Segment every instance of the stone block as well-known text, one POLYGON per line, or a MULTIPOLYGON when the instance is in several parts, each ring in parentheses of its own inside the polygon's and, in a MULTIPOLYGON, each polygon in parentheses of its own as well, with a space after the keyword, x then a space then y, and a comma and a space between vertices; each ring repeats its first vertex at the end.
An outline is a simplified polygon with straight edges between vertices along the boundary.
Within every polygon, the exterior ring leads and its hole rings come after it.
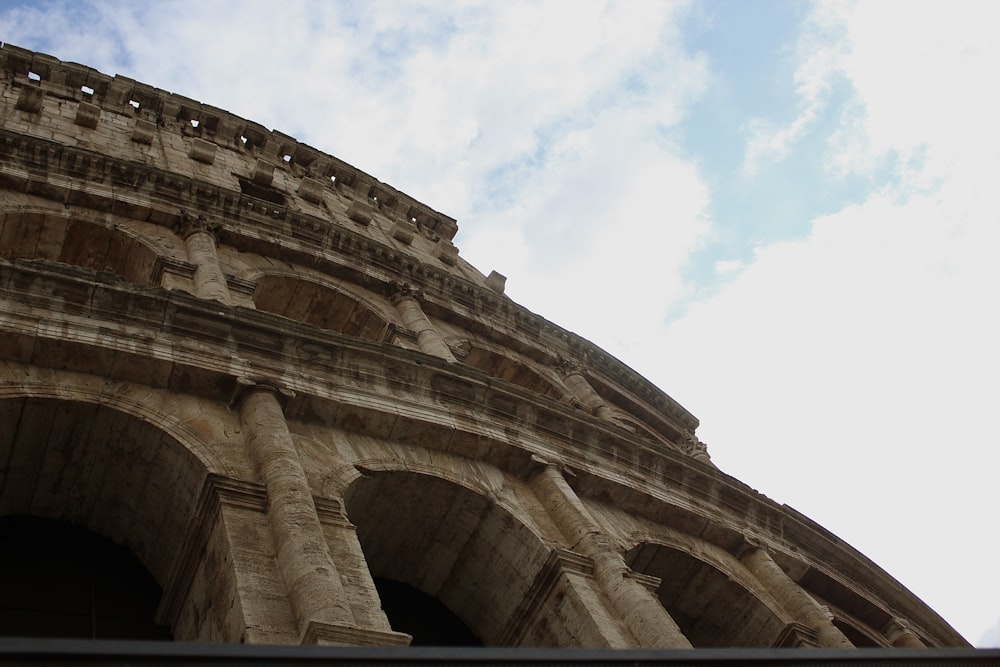
POLYGON ((148 120, 141 119, 137 119, 134 126, 131 140, 134 142, 147 145, 151 144, 156 132, 156 125, 148 120))
POLYGON ((90 129, 96 129, 100 119, 100 108, 96 105, 86 102, 80 102, 78 108, 75 120, 76 125, 90 129))
POLYGON ((416 225, 409 221, 403 220, 395 221, 389 233, 396 240, 408 245, 411 244, 417 231, 416 225))
POLYGON ((27 85, 22 87, 16 105, 16 109, 33 113, 40 113, 42 108, 45 93, 41 88, 36 86, 27 85))
POLYGON ((273 180, 275 165, 269 163, 259 158, 256 163, 252 177, 253 184, 263 187, 270 187, 273 180))
POLYGON ((447 239, 440 239, 436 245, 434 253, 436 257, 446 265, 453 266, 457 263, 459 249, 447 239))
POLYGON ((500 294, 503 294, 505 290, 506 276, 502 275, 493 269, 486 279, 486 286, 492 290, 500 294))
POLYGON ((315 204, 319 204, 322 201, 325 190, 325 185, 322 181, 307 177, 302 179, 297 192, 304 199, 315 204))
POLYGON ((351 220, 360 224, 369 225, 374 215, 374 209, 369 205, 360 201, 354 201, 347 210, 347 215, 351 220))
POLYGON ((217 146, 213 143, 200 138, 194 138, 189 155, 191 159, 210 165, 214 163, 217 150, 217 146))

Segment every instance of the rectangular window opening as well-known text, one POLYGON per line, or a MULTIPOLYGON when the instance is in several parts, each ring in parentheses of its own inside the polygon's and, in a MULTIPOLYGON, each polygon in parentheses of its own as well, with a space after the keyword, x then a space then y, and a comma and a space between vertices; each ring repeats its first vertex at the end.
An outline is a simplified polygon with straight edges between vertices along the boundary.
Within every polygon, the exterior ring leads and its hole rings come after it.
POLYGON ((92 96, 94 93, 94 89, 85 85, 83 85, 82 87, 81 85, 81 90, 85 95, 92 96))
POLYGON ((27 75, 28 79, 34 81, 40 81, 41 79, 40 75, 32 71, 29 71, 27 75))

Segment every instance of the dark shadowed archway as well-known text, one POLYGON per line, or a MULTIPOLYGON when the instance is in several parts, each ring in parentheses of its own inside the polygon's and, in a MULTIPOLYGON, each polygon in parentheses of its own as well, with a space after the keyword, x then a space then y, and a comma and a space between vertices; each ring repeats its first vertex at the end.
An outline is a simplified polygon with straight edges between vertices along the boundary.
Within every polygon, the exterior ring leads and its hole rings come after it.
POLYGON ((787 624, 757 596, 732 576, 714 566, 683 551, 659 544, 645 543, 636 546, 625 555, 627 561, 634 570, 662 579, 656 593, 662 604, 694 647, 771 647, 779 643, 787 624))
POLYGON ((162 593, 160 586, 128 550, 80 526, 63 521, 23 516, 6 516, 0 518, 0 636, 63 637, 98 639, 171 639, 170 628, 156 623, 155 616, 162 593))
POLYGON ((52 600, 51 611, 78 599, 75 587, 88 586, 87 579, 102 573, 69 557, 71 550, 107 559, 124 549, 147 571, 156 585, 167 588, 207 473, 201 461, 183 445, 151 422, 107 405, 36 397, 0 399, 0 517, 27 516, 51 521, 53 533, 47 537, 37 523, 28 523, 18 538, 12 538, 23 557, 39 549, 52 564, 50 574, 68 577, 62 584, 44 587, 47 595, 66 591, 67 601, 52 600), (58 544, 67 545, 61 555, 58 544))
POLYGON ((394 629, 414 633, 414 643, 474 644, 470 637, 486 646, 528 644, 560 646, 559 619, 524 620, 526 604, 537 587, 536 578, 547 567, 551 551, 525 526, 495 502, 456 483, 426 474, 407 472, 379 472, 357 480, 350 486, 345 500, 347 512, 356 530, 371 572, 378 586, 383 606, 394 629), (419 626, 404 627, 408 621, 392 609, 405 600, 410 606, 408 615, 436 616, 438 602, 465 627, 457 627, 448 636, 434 638, 419 636, 419 626), (550 624, 534 636, 525 626, 539 627, 550 624))

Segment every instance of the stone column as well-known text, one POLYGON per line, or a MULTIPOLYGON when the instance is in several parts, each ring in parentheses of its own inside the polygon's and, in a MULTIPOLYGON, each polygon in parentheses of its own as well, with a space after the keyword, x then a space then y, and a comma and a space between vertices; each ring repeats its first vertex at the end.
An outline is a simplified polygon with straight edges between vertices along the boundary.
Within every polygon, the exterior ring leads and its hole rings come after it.
POLYGON ((753 544, 740 558, 750 571, 796 621, 813 630, 817 636, 817 642, 820 647, 837 648, 854 648, 853 644, 833 623, 832 615, 784 572, 763 547, 753 544))
POLYGON ((196 267, 193 279, 195 294, 200 298, 217 300, 228 305, 233 305, 225 276, 218 261, 216 239, 211 226, 201 219, 185 214, 176 230, 184 239, 188 261, 196 267))
POLYGON ((690 643, 652 592, 631 576, 631 572, 620 553, 601 530, 596 521, 564 479, 563 475, 553 464, 538 460, 541 465, 532 475, 530 482, 535 492, 559 529, 581 553, 594 561, 594 578, 628 628, 644 648, 692 648, 690 643))
POLYGON ((913 631, 906 622, 898 618, 892 618, 882 631, 883 634, 895 648, 928 648, 913 631))
POLYGON ((567 362, 562 362, 561 367, 563 384, 573 397, 589 410, 593 414, 599 418, 616 424, 625 428, 623 423, 616 418, 613 411, 585 378, 580 368, 567 362))
POLYGON ((301 637, 314 632, 314 625, 353 626, 354 618, 338 572, 332 560, 317 513, 310 488, 286 423, 276 387, 260 384, 251 384, 240 397, 240 417, 245 436, 247 456, 258 478, 267 488, 267 518, 275 549, 277 565, 288 592, 289 600, 301 637))
POLYGON ((406 286, 397 289, 392 296, 392 301, 399 314, 404 326, 417 334, 417 340, 419 348, 422 352, 453 362, 458 362, 441 335, 434 327, 423 311, 418 301, 419 293, 406 286))

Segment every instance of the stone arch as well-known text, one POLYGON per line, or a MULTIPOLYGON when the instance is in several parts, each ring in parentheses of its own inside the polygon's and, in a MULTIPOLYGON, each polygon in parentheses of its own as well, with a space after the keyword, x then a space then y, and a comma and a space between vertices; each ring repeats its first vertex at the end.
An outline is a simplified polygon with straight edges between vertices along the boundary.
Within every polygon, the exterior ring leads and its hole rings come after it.
POLYGON ((862 648, 891 648, 892 645, 883 637, 879 634, 868 628, 861 623, 844 617, 843 615, 833 611, 833 623, 851 642, 855 647, 862 648))
POLYGON ((641 542, 626 553, 626 561, 633 570, 661 579, 655 594, 694 647, 768 647, 780 645, 783 640, 787 622, 733 569, 729 569, 700 553, 693 553, 678 546, 652 542, 641 542))
POLYGON ((0 213, 0 258, 12 261, 16 259, 43 259, 118 274, 133 284, 150 285, 155 284, 158 252, 153 244, 125 226, 109 225, 76 217, 37 211, 0 213))
MULTIPOLYGON (((185 547, 185 540, 208 472, 204 459, 157 423, 107 402, 53 396, 42 390, 36 395, 14 395, 9 391, 0 396, 0 459, 6 463, 0 470, 0 516, 19 515, 70 522, 123 546, 137 558, 165 592, 173 586, 174 568, 185 547)), ((66 395, 74 392, 55 390, 66 395)))
MULTIPOLYGON (((484 645, 497 646, 530 643, 559 646, 559 628, 544 630, 545 637, 525 630, 525 611, 530 608, 540 616, 548 616, 529 603, 538 592, 538 581, 552 569, 552 550, 522 521, 488 496, 458 481, 405 469, 380 471, 364 468, 364 475, 353 482, 345 495, 345 509, 356 531, 373 578, 399 582, 441 601, 484 645)), ((547 624, 558 625, 559 621, 546 617, 547 624)))
POLYGON ((849 583, 816 567, 796 563, 801 574, 797 578, 797 583, 811 596, 832 613, 834 625, 855 645, 859 647, 890 646, 889 642, 878 629, 887 627, 893 617, 889 612, 849 583))
POLYGON ((507 381, 533 392, 548 396, 558 400, 562 397, 563 393, 556 384, 528 365, 500 351, 491 349, 470 340, 467 344, 469 351, 464 360, 465 364, 481 371, 492 377, 507 381))
POLYGON ((324 280, 284 273, 265 273, 256 277, 256 288, 252 297, 256 308, 321 328, 377 342, 384 340, 388 329, 389 319, 377 306, 353 294, 324 280))
POLYGON ((91 639, 128 639, 163 640, 172 638, 169 628, 157 622, 156 613, 163 590, 142 564, 125 548, 80 526, 68 522, 20 515, 0 516, 0 591, 0 635, 27 637, 69 637, 91 639))
POLYGON ((240 471, 213 451, 189 425, 171 409, 177 406, 160 404, 147 393, 133 395, 129 390, 127 383, 97 381, 74 373, 43 371, 39 374, 33 369, 15 364, 13 372, 22 379, 15 385, 0 385, 0 403, 7 399, 32 398, 42 400, 48 399, 61 402, 102 405, 149 424, 177 443, 207 471, 230 477, 240 477, 240 471))

